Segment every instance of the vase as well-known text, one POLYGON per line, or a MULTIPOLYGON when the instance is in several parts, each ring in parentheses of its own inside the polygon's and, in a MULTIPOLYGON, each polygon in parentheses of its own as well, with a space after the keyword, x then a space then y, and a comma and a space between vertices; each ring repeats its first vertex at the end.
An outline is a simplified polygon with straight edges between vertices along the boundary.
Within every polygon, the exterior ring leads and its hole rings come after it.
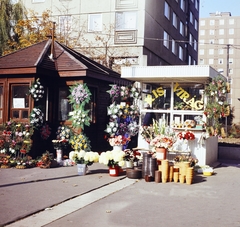
POLYGON ((113 150, 116 151, 122 151, 123 147, 122 145, 115 145, 114 147, 113 145, 113 150))
POLYGON ((133 168, 133 162, 131 161, 125 161, 125 164, 126 168, 133 168))
POLYGON ((182 144, 181 149, 183 152, 187 152, 191 149, 189 149, 189 145, 188 140, 183 140, 182 144))
POLYGON ((77 168, 78 174, 79 175, 81 176, 86 175, 87 167, 87 165, 85 164, 77 164, 77 168))
POLYGON ((62 162, 62 158, 63 152, 61 149, 57 149, 56 152, 57 159, 56 157, 56 159, 58 163, 61 163, 62 162))
POLYGON ((159 147, 161 148, 156 148, 156 156, 158 163, 160 162, 161 164, 161 160, 165 160, 166 158, 167 149, 163 147, 159 147))
POLYGON ((120 167, 119 166, 115 166, 113 167, 109 167, 109 175, 114 177, 119 176, 120 171, 120 167))

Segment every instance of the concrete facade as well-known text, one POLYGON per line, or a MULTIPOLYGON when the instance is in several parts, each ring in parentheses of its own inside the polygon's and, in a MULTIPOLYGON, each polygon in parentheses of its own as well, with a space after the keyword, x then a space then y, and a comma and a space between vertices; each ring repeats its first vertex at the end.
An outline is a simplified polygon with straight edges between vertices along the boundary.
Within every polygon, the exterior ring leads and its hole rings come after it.
POLYGON ((217 12, 215 13, 210 13, 210 16, 207 18, 201 18, 199 25, 199 45, 198 60, 199 64, 204 65, 209 65, 222 74, 227 77, 231 85, 231 91, 228 97, 228 101, 234 108, 234 123, 240 123, 240 103, 238 99, 240 96, 240 91, 239 87, 240 81, 240 65, 237 63, 240 58, 240 39, 239 41, 240 33, 240 16, 231 16, 231 13, 227 12, 217 12))

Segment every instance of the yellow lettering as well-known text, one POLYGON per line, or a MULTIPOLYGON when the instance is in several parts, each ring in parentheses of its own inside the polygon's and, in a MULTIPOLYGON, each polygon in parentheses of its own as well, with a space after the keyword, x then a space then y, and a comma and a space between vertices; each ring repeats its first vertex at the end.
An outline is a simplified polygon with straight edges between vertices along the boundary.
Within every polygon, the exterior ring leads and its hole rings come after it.
POLYGON ((194 105, 195 101, 194 98, 190 99, 189 101, 185 102, 193 108, 196 106, 194 105))
MULTIPOLYGON (((180 97, 182 99, 186 99, 190 97, 190 94, 186 91, 183 90, 183 91, 180 97)), ((194 99, 194 98, 193 97, 193 99, 194 99)))
POLYGON ((164 91, 162 87, 160 87, 156 89, 156 93, 157 92, 159 96, 163 96, 164 95, 164 91))
POLYGON ((195 108, 196 110, 200 110, 203 109, 203 103, 204 105, 203 100, 199 100, 201 101, 196 101, 195 104, 195 108))
POLYGON ((157 97, 158 99, 158 95, 156 91, 157 90, 152 90, 152 92, 156 99, 157 97))
POLYGON ((174 92, 178 90, 177 89, 179 85, 178 83, 175 83, 173 90, 174 92))

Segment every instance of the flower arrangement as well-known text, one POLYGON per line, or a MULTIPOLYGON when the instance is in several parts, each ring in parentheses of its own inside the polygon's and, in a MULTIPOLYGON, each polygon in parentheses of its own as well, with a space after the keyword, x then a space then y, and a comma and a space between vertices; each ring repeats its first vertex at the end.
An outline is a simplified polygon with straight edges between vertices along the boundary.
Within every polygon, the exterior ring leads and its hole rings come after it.
POLYGON ((87 152, 83 150, 78 151, 74 150, 76 151, 72 151, 69 153, 69 157, 71 161, 72 160, 77 164, 85 164, 89 166, 99 161, 99 154, 96 152, 91 151, 87 152))
POLYGON ((84 125, 89 126, 90 124, 90 118, 88 114, 89 110, 84 110, 80 108, 79 109, 75 109, 75 110, 69 113, 70 119, 72 121, 72 125, 74 128, 78 128, 79 127, 83 129, 84 129, 84 125))
POLYGON ((141 90, 135 86, 133 85, 130 89, 130 97, 136 99, 140 99, 141 95, 141 90))
POLYGON ((114 121, 111 121, 107 126, 106 130, 104 131, 106 132, 111 136, 109 137, 113 137, 116 133, 118 129, 118 123, 114 121))
POLYGON ((67 148, 69 144, 70 137, 72 136, 72 130, 67 126, 59 126, 56 133, 56 139, 52 141, 53 144, 55 149, 60 149, 67 148))
POLYGON ((130 96, 130 87, 128 86, 121 86, 120 89, 120 95, 122 100, 125 100, 129 98, 130 96))
POLYGON ((42 139, 47 140, 51 134, 51 129, 47 123, 46 123, 41 127, 40 131, 42 139))
POLYGON ((182 140, 194 140, 195 138, 195 136, 193 132, 189 131, 182 131, 184 132, 179 132, 177 135, 178 138, 182 140))
POLYGON ((163 135, 158 135, 151 140, 150 142, 150 146, 152 146, 154 148, 160 148, 162 147, 167 149, 171 148, 174 142, 173 137, 164 135, 162 134, 163 135))
POLYGON ((78 151, 83 150, 88 152, 91 151, 91 147, 89 138, 85 135, 86 134, 80 133, 82 134, 74 135, 71 137, 69 142, 72 147, 75 151, 78 151))
POLYGON ((111 138, 109 138, 109 143, 111 146, 115 146, 126 145, 130 139, 125 137, 126 136, 119 135, 111 138))
POLYGON ((141 153, 135 150, 136 151, 134 151, 130 149, 125 149, 124 151, 125 153, 124 160, 127 161, 137 162, 138 161, 141 159, 141 153))
POLYGON ((124 166, 125 162, 124 160, 125 154, 125 152, 120 150, 114 150, 110 151, 102 152, 99 157, 99 163, 101 163, 108 166, 113 168, 117 166, 121 166, 120 167, 124 166))
POLYGON ((191 157, 193 156, 187 155, 177 155, 173 160, 176 162, 190 162, 190 167, 194 167, 198 162, 198 159, 191 157))
POLYGON ((76 84, 70 87, 70 96, 69 94, 70 103, 72 103, 75 107, 76 105, 83 106, 90 101, 90 97, 91 95, 90 91, 85 83, 84 84, 78 83, 76 83, 76 84))
POLYGON ((29 93, 32 97, 34 99, 37 101, 41 98, 43 97, 44 92, 44 88, 41 84, 39 80, 41 79, 38 78, 32 85, 29 89, 29 93))
POLYGON ((33 108, 33 109, 30 114, 30 124, 35 128, 40 128, 38 127, 42 126, 44 119, 43 120, 44 116, 44 115, 40 108, 33 108))
POLYGON ((118 85, 114 84, 110 84, 111 89, 106 92, 109 93, 110 97, 112 100, 112 102, 116 101, 120 95, 120 87, 118 85))

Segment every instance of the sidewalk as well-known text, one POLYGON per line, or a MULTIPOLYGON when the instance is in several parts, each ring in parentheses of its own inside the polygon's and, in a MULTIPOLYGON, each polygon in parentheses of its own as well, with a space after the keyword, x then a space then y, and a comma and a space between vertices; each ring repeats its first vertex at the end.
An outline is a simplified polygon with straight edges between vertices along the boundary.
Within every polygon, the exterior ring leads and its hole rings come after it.
POLYGON ((47 227, 84 226, 92 227, 101 226, 126 227, 157 226, 201 226, 240 226, 240 219, 238 213, 240 206, 238 202, 240 198, 239 189, 240 185, 239 172, 240 174, 239 162, 222 160, 215 168, 215 175, 210 177, 196 176, 193 184, 189 185, 177 183, 161 183, 157 184, 153 181, 148 183, 143 180, 137 180, 129 179, 124 176, 114 177, 110 177, 106 166, 99 164, 95 164, 89 168, 92 171, 85 176, 78 176, 76 167, 62 167, 54 169, 42 169, 38 168, 21 170, 15 169, 0 169, 1 183, 1 194, 0 198, 1 206, 0 215, 1 225, 14 222, 7 227, 38 227, 43 226, 47 227), (21 221, 13 222, 22 218, 21 221))

